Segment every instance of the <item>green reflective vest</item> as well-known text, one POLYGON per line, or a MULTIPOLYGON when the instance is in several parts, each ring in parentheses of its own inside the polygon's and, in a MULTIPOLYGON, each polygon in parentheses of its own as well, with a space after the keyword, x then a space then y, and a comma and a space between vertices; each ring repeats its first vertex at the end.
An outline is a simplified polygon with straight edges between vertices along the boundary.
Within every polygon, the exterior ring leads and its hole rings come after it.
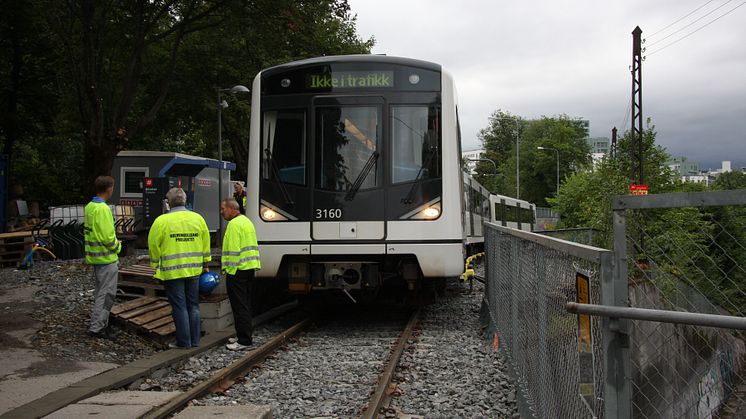
POLYGON ((150 263, 156 270, 155 277, 162 280, 195 277, 201 275, 205 263, 211 261, 210 242, 210 235, 205 221, 198 213, 186 210, 173 209, 169 213, 158 216, 149 230, 148 240, 150 263))
POLYGON ((118 261, 118 254, 121 250, 121 243, 117 239, 114 224, 114 219, 110 207, 104 202, 91 201, 86 206, 84 212, 84 241, 85 259, 87 264, 96 265, 102 265, 114 263, 118 261))
POLYGON ((227 226, 223 242, 221 262, 223 271, 234 276, 238 270, 260 269, 261 265, 259 255, 259 251, 255 229, 252 222, 244 215, 238 215, 229 222, 227 226))

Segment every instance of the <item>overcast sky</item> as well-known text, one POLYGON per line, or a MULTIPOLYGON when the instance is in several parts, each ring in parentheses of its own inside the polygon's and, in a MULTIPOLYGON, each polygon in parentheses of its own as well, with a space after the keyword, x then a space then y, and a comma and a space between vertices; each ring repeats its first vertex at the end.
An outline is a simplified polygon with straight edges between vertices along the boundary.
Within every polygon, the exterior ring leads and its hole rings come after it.
POLYGON ((631 32, 637 24, 643 29, 647 57, 643 64, 643 113, 645 118, 651 117, 658 131, 658 140, 672 155, 685 156, 700 163, 700 168, 720 167, 721 160, 731 160, 734 168, 746 166, 746 4, 679 42, 655 53, 659 49, 746 2, 742 0, 714 0, 690 16, 660 33, 653 34, 704 4, 708 0, 612 1, 583 0, 563 1, 348 0, 358 17, 358 31, 365 38, 374 36, 377 42, 372 52, 421 59, 438 63, 453 74, 458 88, 464 148, 477 148, 477 132, 485 126, 491 112, 499 108, 527 118, 564 113, 590 120, 591 136, 609 136, 612 126, 629 129, 629 116, 624 120, 630 98, 631 32))

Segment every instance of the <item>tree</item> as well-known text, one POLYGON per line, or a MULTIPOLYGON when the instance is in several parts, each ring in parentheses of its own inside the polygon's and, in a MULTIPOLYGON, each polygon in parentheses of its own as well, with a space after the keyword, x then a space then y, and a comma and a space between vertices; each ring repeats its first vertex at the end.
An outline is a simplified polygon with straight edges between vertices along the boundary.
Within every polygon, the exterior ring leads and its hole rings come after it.
POLYGON ((554 148, 559 150, 560 166, 560 179, 590 163, 590 148, 585 139, 587 135, 580 119, 562 115, 527 121, 503 111, 497 110, 490 118, 488 127, 480 131, 480 138, 485 149, 485 157, 492 159, 499 165, 500 177, 489 177, 493 169, 486 163, 477 164, 478 180, 495 193, 511 196, 516 196, 516 133, 519 140, 521 198, 540 205, 546 205, 546 198, 556 194, 556 178, 557 174, 556 155, 552 152, 537 150, 538 146, 554 148))
POLYGON ((162 0, 158 1, 136 0, 121 0, 104 3, 93 0, 70 0, 65 2, 49 1, 40 2, 49 30, 55 35, 63 53, 59 62, 64 68, 64 74, 72 81, 68 87, 75 90, 83 140, 86 185, 91 185, 96 176, 110 173, 113 160, 118 151, 127 148, 129 140, 152 122, 166 99, 180 48, 188 35, 219 24, 224 18, 218 14, 227 4, 227 0, 162 0), (149 85, 147 90, 145 81, 153 81, 149 85))

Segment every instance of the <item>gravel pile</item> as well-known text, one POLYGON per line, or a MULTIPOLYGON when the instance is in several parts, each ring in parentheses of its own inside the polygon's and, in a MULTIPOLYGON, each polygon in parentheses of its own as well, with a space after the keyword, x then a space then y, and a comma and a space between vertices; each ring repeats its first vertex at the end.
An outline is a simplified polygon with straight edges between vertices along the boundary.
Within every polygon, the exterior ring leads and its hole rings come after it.
POLYGON ((392 346, 405 325, 408 317, 405 313, 396 313, 380 308, 375 312, 351 313, 341 309, 333 319, 319 321, 319 325, 300 336, 283 351, 279 352, 248 374, 243 382, 238 383, 221 395, 214 394, 197 401, 196 404, 219 405, 244 404, 250 403, 272 405, 274 417, 351 417, 359 415, 366 404, 392 346))
MULTIPOLYGON (((0 292, 4 292, 11 288, 24 287, 39 287, 32 301, 25 303, 34 306, 30 316, 43 325, 32 339, 32 345, 49 357, 74 361, 109 362, 123 364, 154 353, 161 348, 151 341, 134 334, 124 331, 114 340, 94 339, 87 336, 87 331, 94 286, 92 268, 86 265, 82 259, 61 261, 39 262, 30 270, 19 270, 12 268, 0 269, 0 292)), ((135 257, 128 257, 121 260, 123 266, 135 263, 135 257)))
POLYGON ((500 417, 517 418, 515 387, 505 373, 506 367, 500 357, 486 342, 480 332, 479 311, 484 287, 475 280, 473 292, 469 292, 469 286, 456 283, 449 283, 444 297, 434 304, 426 307, 420 320, 418 338, 407 348, 400 361, 395 380, 399 381, 399 395, 391 404, 395 411, 427 417, 457 417, 462 418, 483 417, 496 418, 500 417))

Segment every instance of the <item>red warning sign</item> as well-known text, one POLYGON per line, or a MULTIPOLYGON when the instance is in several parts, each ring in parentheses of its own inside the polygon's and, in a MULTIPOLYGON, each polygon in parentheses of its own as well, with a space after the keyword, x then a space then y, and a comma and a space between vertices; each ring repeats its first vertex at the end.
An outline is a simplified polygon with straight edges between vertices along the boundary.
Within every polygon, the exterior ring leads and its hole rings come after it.
POLYGON ((648 195, 649 189, 647 184, 630 184, 629 189, 630 195, 648 195))

